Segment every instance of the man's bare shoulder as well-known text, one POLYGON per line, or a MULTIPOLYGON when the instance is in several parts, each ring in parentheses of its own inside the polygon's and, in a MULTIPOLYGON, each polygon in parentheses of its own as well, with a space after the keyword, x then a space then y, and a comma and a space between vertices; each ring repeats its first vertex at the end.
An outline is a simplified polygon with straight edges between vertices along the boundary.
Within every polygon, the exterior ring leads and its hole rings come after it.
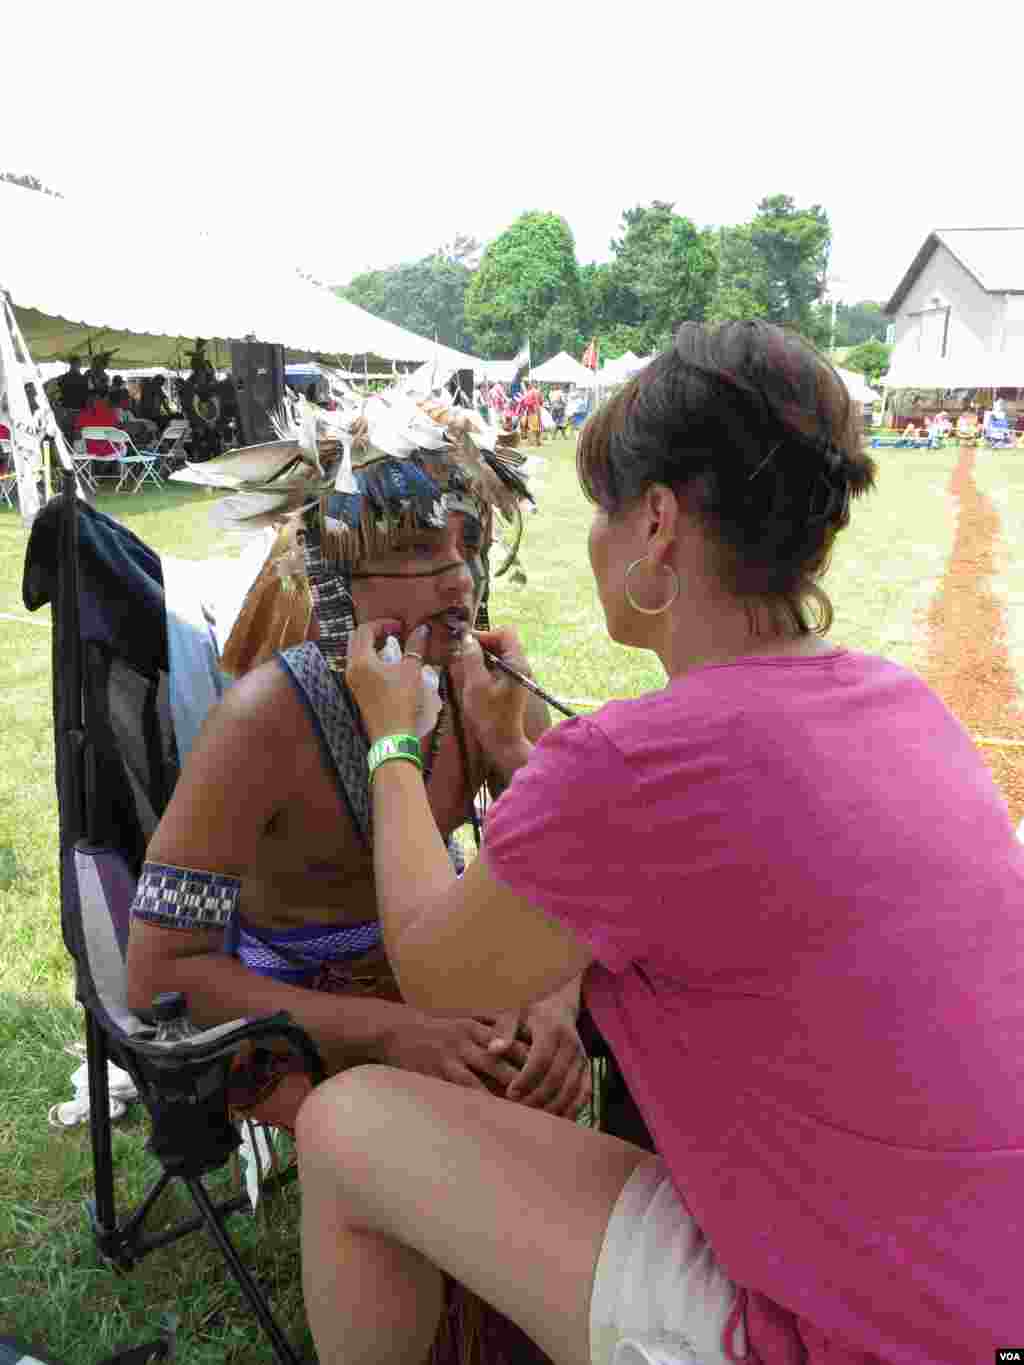
POLYGON ((309 729, 304 708, 288 675, 276 659, 271 659, 240 678, 229 687, 216 707, 211 710, 207 724, 218 731, 229 732, 243 742, 258 737, 269 743, 284 742, 293 743, 298 734, 309 729))
POLYGON ((301 751, 311 743, 311 731, 291 682, 273 659, 237 681, 209 713, 191 751, 151 845, 150 860, 240 874, 251 865, 259 841, 275 813, 290 800, 296 787, 301 751))

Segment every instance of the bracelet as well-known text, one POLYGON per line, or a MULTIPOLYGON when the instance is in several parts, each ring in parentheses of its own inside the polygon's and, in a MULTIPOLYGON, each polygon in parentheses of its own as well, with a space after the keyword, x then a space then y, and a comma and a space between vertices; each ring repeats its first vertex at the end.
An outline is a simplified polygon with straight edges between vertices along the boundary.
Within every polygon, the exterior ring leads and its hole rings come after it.
POLYGON ((409 733, 399 733, 378 739, 370 747, 368 753, 368 768, 371 781, 376 770, 384 763, 394 759, 403 759, 413 762, 422 772, 423 764, 420 743, 417 737, 409 733))

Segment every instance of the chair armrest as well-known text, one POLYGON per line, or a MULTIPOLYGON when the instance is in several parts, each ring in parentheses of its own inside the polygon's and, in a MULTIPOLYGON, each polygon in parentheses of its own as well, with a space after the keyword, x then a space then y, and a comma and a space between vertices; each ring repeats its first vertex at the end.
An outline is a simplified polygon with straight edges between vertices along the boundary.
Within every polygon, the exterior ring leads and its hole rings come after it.
POLYGON ((326 1074, 322 1059, 315 1043, 287 1011, 279 1011, 274 1014, 254 1019, 235 1020, 203 1031, 186 1040, 175 1043, 159 1043, 137 1035, 123 1036, 117 1040, 117 1049, 130 1053, 134 1052, 161 1071, 170 1071, 233 1056, 243 1042, 277 1039, 289 1043, 306 1062, 314 1084, 321 1084, 326 1074))
POLYGON ((159 1043, 134 1035, 122 1035, 112 1052, 136 1083, 153 1125, 146 1147, 170 1174, 200 1177, 218 1168, 242 1142, 230 1112, 229 1097, 232 1062, 242 1044, 274 1039, 287 1041, 303 1058, 315 1085, 324 1080, 325 1070, 319 1054, 311 1039, 286 1011, 255 1020, 244 1019, 220 1025, 177 1043, 159 1043))

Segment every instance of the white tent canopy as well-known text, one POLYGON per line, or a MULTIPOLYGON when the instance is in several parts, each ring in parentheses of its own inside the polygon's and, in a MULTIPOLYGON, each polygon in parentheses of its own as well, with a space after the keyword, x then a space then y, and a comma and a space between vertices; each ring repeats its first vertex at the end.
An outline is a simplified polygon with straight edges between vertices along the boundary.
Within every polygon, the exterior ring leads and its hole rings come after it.
POLYGON ((146 334, 258 340, 326 354, 374 354, 390 360, 437 360, 453 368, 479 368, 480 361, 381 319, 251 252, 244 241, 220 242, 206 233, 192 237, 162 222, 159 215, 112 211, 110 206, 86 206, 0 182, 0 278, 16 305, 89 325, 146 334))
POLYGON ((647 366, 654 357, 638 357, 631 351, 627 350, 623 355, 606 363, 599 372, 596 382, 600 385, 611 385, 623 383, 627 379, 647 366))
POLYGON ((852 401, 862 403, 873 403, 880 397, 867 383, 863 375, 859 373, 835 367, 837 373, 844 383, 852 401))
POLYGON ((589 385, 592 381, 592 372, 563 350, 539 366, 533 369, 532 376, 535 381, 547 383, 574 384, 578 386, 589 385))

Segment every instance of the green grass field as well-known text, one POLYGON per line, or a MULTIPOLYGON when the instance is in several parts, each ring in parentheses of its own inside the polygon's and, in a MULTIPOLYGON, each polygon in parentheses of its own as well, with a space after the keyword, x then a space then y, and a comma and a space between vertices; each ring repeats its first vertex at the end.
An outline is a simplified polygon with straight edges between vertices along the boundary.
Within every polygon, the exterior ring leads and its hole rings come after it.
MULTIPOLYGON (((98 1264, 81 1208, 89 1190, 90 1165, 87 1130, 55 1131, 47 1126, 47 1108, 70 1095, 68 1078, 77 1063, 61 1049, 82 1034, 59 925, 50 694, 50 636, 47 611, 29 617, 21 603, 20 582, 26 535, 16 515, 5 510, 0 515, 0 1033, 5 1062, 0 1074, 0 1331, 28 1336, 71 1365, 90 1365, 115 1346, 143 1340, 168 1308, 179 1313, 181 1362, 270 1361, 271 1354, 201 1235, 148 1258, 140 1269, 123 1278, 98 1264)), ((922 618, 953 545, 954 513, 946 491, 957 451, 880 451, 879 492, 854 509, 853 524, 841 539, 826 584, 837 610, 833 638, 849 647, 876 652, 913 667, 923 661, 922 618)), ((539 510, 528 522, 522 554, 528 582, 521 588, 502 578, 494 587, 491 617, 518 625, 538 678, 554 695, 583 702, 636 694, 663 682, 656 658, 613 645, 607 638, 587 565, 585 538, 591 512, 576 484, 572 444, 547 444, 536 484, 539 510)), ((176 486, 160 492, 101 499, 101 504, 160 552, 199 559, 238 551, 206 522, 207 493, 176 486)), ((294 1190, 256 1219, 236 1220, 246 1252, 295 1337, 303 1331, 297 1236, 298 1195, 294 1190)), ((1009 534, 1024 531, 1015 495, 1024 486, 1024 461, 1012 453, 979 455, 979 481, 1004 510, 1009 534)), ((135 1109, 116 1131, 115 1157, 125 1197, 141 1187, 150 1163, 143 1150, 144 1126, 135 1109)), ((1010 606, 1024 600, 1024 572, 1014 566, 1011 543, 994 587, 1010 606)))

